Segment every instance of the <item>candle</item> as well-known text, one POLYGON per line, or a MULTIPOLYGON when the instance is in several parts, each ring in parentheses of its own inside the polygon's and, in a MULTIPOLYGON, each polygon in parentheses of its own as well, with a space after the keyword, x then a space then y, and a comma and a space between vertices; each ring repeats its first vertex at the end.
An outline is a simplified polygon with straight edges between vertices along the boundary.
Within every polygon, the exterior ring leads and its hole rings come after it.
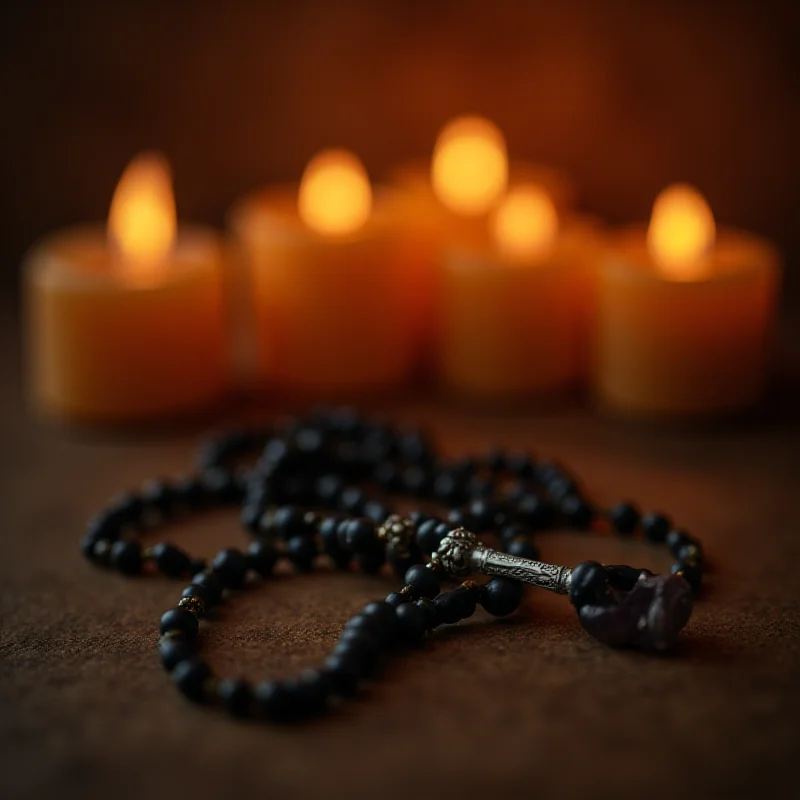
POLYGON ((690 186, 678 185, 666 189, 655 202, 648 232, 636 227, 620 233, 601 272, 599 290, 596 388, 601 401, 611 409, 634 415, 688 417, 740 411, 759 401, 764 389, 780 271, 780 256, 771 244, 756 235, 732 229, 715 230, 713 215, 702 196, 690 186))
POLYGON ((443 282, 441 271, 444 251, 455 245, 483 246, 491 214, 510 185, 537 183, 545 188, 559 215, 565 218, 572 204, 573 192, 567 180, 557 171, 540 165, 516 162, 509 166, 506 142, 498 126, 482 116, 459 116, 446 124, 437 137, 430 163, 409 163, 397 170, 393 177, 398 191, 394 198, 393 219, 403 232, 401 242, 402 258, 415 278, 416 291, 414 308, 420 324, 420 347, 424 360, 430 361, 430 354, 437 349, 435 320, 441 315, 443 282))
POLYGON ((519 398, 562 390, 577 381, 585 365, 584 341, 591 286, 591 261, 582 254, 596 251, 595 247, 587 249, 586 242, 595 241, 589 225, 574 222, 560 227, 558 213, 547 191, 535 184, 524 184, 511 189, 490 219, 489 231, 481 245, 462 246, 448 251, 444 260, 439 365, 442 380, 459 395, 490 399, 519 398))
POLYGON ((399 256, 398 233, 386 216, 390 201, 382 191, 374 196, 365 170, 358 158, 344 150, 327 150, 310 160, 298 187, 274 187, 255 192, 235 205, 230 216, 231 228, 249 285, 252 313, 252 339, 255 344, 251 367, 256 384, 287 392, 323 397, 352 396, 400 384, 411 371, 415 345, 415 324, 413 312, 414 277, 399 256))
POLYGON ((74 421, 109 423, 131 422, 175 415, 216 402, 223 392, 225 377, 224 332, 220 281, 221 245, 218 236, 205 229, 182 226, 178 232, 169 168, 161 156, 145 153, 134 159, 123 174, 111 204, 107 232, 99 226, 76 227, 53 234, 32 249, 23 268, 26 319, 27 361, 33 405, 46 416, 74 421))

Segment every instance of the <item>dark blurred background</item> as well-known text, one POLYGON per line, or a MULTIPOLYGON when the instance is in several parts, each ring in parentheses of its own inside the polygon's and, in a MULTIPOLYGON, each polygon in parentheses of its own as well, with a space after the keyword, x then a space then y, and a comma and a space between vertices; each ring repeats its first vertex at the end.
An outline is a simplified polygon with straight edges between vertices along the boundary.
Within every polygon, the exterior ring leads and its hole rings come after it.
POLYGON ((585 0, 494 2, 483 0, 287 0, 283 2, 30 2, 4 3, 0 107, 3 111, 3 145, 0 149, 3 280, 12 288, 24 249, 40 234, 61 225, 105 216, 115 182, 128 159, 141 148, 162 148, 174 164, 180 216, 218 224, 236 195, 261 182, 295 178, 315 149, 332 144, 354 148, 377 178, 405 157, 429 153, 439 127, 453 115, 470 110, 488 115, 504 129, 513 156, 541 159, 566 170, 579 186, 583 205, 617 223, 646 217, 657 190, 678 178, 696 183, 707 196, 719 220, 753 229, 777 240, 792 263, 800 258, 800 229, 795 220, 800 164, 799 57, 800 3, 765 0, 725 2, 585 0))

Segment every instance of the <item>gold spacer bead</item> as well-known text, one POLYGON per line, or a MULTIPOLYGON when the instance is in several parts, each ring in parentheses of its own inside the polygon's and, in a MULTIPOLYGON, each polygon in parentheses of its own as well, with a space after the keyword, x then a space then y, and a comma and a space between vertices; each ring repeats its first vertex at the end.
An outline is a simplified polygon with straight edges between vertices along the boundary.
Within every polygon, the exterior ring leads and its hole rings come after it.
POLYGON ((194 596, 184 597, 178 602, 178 607, 186 609, 196 617, 198 617, 203 614, 205 607, 204 603, 201 598, 194 596))
POLYGON ((468 580, 463 581, 459 588, 472 589, 482 589, 483 584, 471 579, 466 579, 468 580))
POLYGON ((439 559, 437 554, 434 554, 431 559, 427 566, 430 569, 435 573, 444 573, 445 571, 439 559))
POLYGON ((398 593, 404 595, 409 595, 411 592, 411 587, 407 585, 400 589, 398 593))

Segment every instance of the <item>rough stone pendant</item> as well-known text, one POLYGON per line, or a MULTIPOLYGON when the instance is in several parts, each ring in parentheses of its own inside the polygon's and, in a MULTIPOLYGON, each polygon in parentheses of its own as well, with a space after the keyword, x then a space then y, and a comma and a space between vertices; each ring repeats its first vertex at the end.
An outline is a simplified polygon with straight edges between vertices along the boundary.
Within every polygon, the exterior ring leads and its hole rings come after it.
MULTIPOLYGON (((582 627, 597 640, 612 646, 626 646, 651 651, 666 651, 676 644, 680 632, 689 620, 693 605, 692 589, 684 579, 675 575, 654 575, 643 570, 631 589, 624 591, 609 588, 601 602, 583 605, 577 609, 582 627)), ((443 538, 433 558, 435 564, 453 577, 462 578, 474 573, 510 578, 560 594, 569 594, 572 574, 569 568, 509 555, 487 547, 472 533, 460 527, 443 538)))

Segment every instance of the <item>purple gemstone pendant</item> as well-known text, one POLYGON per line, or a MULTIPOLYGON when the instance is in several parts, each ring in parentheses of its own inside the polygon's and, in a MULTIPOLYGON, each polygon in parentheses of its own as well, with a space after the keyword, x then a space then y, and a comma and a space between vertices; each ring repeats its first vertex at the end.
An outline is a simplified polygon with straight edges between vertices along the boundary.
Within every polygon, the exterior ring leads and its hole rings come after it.
POLYGON ((579 620, 588 633, 603 643, 614 646, 628 646, 648 651, 663 652, 674 647, 682 630, 691 616, 693 601, 691 586, 681 577, 674 575, 642 575, 632 589, 626 592, 616 592, 614 601, 608 605, 585 605, 579 609, 579 620))

